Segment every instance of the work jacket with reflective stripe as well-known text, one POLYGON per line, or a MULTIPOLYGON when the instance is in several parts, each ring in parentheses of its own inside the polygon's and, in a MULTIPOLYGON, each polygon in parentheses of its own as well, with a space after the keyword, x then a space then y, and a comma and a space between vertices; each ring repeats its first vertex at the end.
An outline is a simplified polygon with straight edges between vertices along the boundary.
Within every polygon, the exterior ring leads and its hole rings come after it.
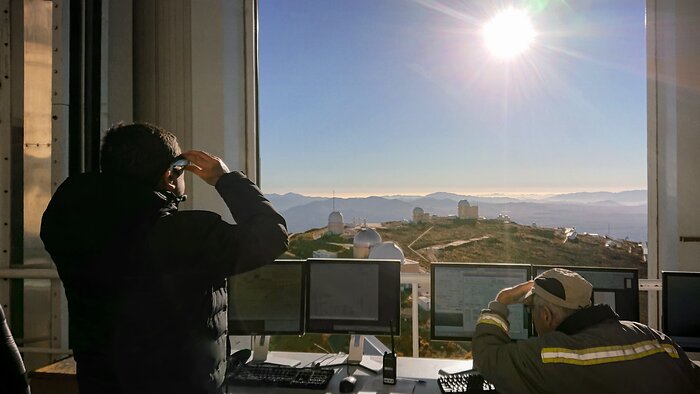
POLYGON ((475 366, 487 380, 491 381, 501 393, 652 393, 700 393, 700 368, 689 360, 687 356, 668 336, 645 325, 636 322, 620 321, 617 315, 606 305, 599 305, 581 310, 568 317, 554 332, 513 343, 508 334, 507 308, 502 304, 493 301, 480 315, 472 345, 475 366))

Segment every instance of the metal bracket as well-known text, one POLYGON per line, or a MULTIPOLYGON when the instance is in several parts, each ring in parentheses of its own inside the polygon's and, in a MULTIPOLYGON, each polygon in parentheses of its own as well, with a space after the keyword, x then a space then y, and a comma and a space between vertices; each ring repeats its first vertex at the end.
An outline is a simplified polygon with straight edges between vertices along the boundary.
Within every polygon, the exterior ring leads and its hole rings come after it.
POLYGON ((642 291, 661 291, 662 289, 662 281, 659 279, 639 279, 639 290, 642 291))

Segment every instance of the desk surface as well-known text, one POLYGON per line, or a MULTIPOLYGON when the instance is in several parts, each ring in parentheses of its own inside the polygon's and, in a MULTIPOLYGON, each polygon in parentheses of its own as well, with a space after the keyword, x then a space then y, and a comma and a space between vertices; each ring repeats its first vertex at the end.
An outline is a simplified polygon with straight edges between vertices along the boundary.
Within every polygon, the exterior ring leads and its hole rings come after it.
MULTIPOLYGON (((374 375, 362 368, 354 366, 348 366, 336 367, 336 372, 326 389, 325 393, 339 393, 339 383, 345 376, 352 375, 356 377, 357 381, 354 393, 440 393, 437 381, 440 369, 445 368, 464 370, 472 369, 472 360, 453 360, 422 358, 399 357, 397 361, 397 386, 382 384, 382 378, 381 371, 374 375), (425 383, 418 383, 419 380, 425 383)), ((313 353, 270 352, 268 359, 279 357, 301 361, 300 366, 310 366, 317 362, 323 365, 333 364, 341 361, 343 357, 324 354, 313 353)), ((226 393, 270 393, 270 387, 254 387, 228 386, 226 393)), ((319 390, 308 390, 275 388, 275 393, 310 393, 318 394, 323 392, 319 390)), ((370 362, 375 362, 381 367, 382 357, 378 356, 363 356, 363 363, 370 362)))
MULTIPOLYGON (((411 389, 415 386, 414 393, 440 393, 437 383, 440 368, 448 368, 467 370, 472 368, 472 360, 453 360, 422 358, 413 358, 399 357, 397 361, 397 374, 399 382, 397 386, 385 385, 381 384, 381 374, 373 375, 358 367, 336 367, 336 373, 326 389, 325 393, 338 393, 339 382, 350 373, 359 379, 354 393, 400 393, 402 389, 411 389), (405 379, 424 380, 426 383, 418 383, 405 379)), ((75 363, 72 357, 65 360, 37 370, 30 373, 32 393, 78 393, 75 377, 75 363)), ((325 354, 311 353, 271 352, 269 359, 280 357, 297 360, 304 366, 319 362, 323 365, 339 362, 341 358, 325 354)), ((270 387, 251 387, 229 386, 227 393, 270 393, 270 387)), ((275 392, 297 394, 305 393, 314 394, 323 393, 319 390, 279 389, 275 387, 275 392)), ((364 360, 373 361, 381 363, 381 357, 375 356, 364 356, 364 360)), ((700 361, 692 361, 700 366, 700 361)))
MULTIPOLYGON (((333 367, 336 371, 325 391, 293 389, 274 388, 275 393, 303 394, 339 393, 339 383, 345 376, 352 375, 358 378, 354 393, 440 393, 437 381, 440 369, 468 370, 472 368, 472 360, 451 360, 441 359, 398 357, 397 362, 397 385, 383 385, 381 372, 375 375, 360 367, 354 366, 345 366, 333 367)), ((75 362, 70 358, 32 372, 32 392, 41 393, 77 393, 77 383, 75 379, 75 362)), ((274 361, 281 358, 300 362, 299 367, 309 366, 318 363, 322 366, 335 364, 343 361, 346 355, 333 355, 318 353, 270 352, 267 360, 274 361)), ((226 393, 270 393, 271 387, 254 387, 228 386, 226 393)), ((374 363, 377 368, 381 368, 382 356, 363 356, 363 364, 374 363)))
POLYGON ((34 371, 29 372, 31 392, 34 394, 78 394, 78 390, 77 381, 75 377, 76 369, 76 365, 73 356, 49 365, 42 367, 34 371))

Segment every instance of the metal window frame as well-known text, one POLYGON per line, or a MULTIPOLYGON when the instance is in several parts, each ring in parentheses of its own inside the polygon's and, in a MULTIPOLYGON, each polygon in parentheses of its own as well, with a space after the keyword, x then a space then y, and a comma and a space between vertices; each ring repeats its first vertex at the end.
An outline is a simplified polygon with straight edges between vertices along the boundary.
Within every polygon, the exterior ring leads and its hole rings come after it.
MULTIPOLYGON (((0 0, 0 268, 9 268, 11 247, 9 226, 11 210, 9 190, 11 185, 10 177, 11 173, 11 121, 11 102, 10 75, 11 71, 10 26, 10 0, 0 0)), ((7 315, 11 317, 11 311, 9 307, 10 293, 10 287, 8 278, 1 278, 0 283, 0 302, 7 315)))

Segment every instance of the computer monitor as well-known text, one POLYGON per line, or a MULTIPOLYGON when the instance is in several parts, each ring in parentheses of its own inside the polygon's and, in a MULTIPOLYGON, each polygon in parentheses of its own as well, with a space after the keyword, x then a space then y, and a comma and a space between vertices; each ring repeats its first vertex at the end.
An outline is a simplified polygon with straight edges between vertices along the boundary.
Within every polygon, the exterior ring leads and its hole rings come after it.
POLYGON ((536 276, 547 270, 558 267, 573 271, 579 274, 593 285, 593 289, 592 300, 593 304, 607 304, 619 315, 622 320, 640 321, 638 270, 633 268, 584 267, 562 266, 536 266, 533 266, 533 274, 536 276))
POLYGON ((277 260, 272 263, 251 271, 230 277, 228 283, 228 327, 230 335, 258 335, 303 334, 305 296, 305 268, 303 260, 277 260))
POLYGON ((396 260, 350 259, 319 259, 307 259, 308 269, 306 331, 312 333, 372 334, 389 335, 391 323, 394 335, 399 335, 400 293, 400 262, 396 260))
MULTIPOLYGON (((525 282, 530 279, 530 266, 521 264, 449 263, 432 263, 431 268, 431 338, 439 340, 471 340, 474 335, 477 321, 482 309, 486 308, 489 302, 493 300, 501 289, 525 282)), ((508 305, 510 328, 509 334, 512 339, 527 339, 530 333, 529 317, 522 304, 508 305)))
POLYGON ((662 325, 664 333, 668 335, 687 352, 700 352, 700 272, 662 272, 662 325))

